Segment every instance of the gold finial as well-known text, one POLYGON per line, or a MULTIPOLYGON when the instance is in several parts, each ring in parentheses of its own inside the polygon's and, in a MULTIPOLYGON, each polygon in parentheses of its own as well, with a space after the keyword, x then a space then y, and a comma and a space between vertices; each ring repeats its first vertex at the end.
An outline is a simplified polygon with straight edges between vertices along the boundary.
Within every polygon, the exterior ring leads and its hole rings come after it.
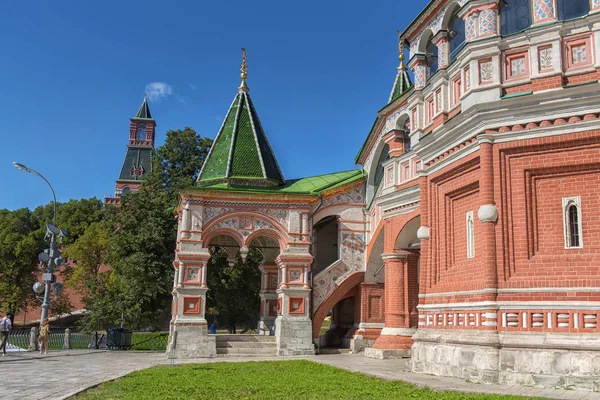
POLYGON ((240 88, 247 88, 246 82, 247 74, 247 55, 246 50, 245 48, 241 48, 242 54, 242 61, 240 69, 241 73, 241 75, 240 76, 242 80, 240 88))
POLYGON ((401 37, 402 35, 402 31, 398 30, 397 29, 398 41, 398 49, 399 53, 400 67, 404 68, 404 59, 405 61, 404 50, 405 48, 404 43, 401 37))

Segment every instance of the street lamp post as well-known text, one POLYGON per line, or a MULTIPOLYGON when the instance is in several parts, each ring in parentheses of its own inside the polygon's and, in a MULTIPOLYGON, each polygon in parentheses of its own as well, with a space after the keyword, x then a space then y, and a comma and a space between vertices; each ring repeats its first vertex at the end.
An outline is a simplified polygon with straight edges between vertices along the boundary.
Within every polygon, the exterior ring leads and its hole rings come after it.
MULTIPOLYGON (((17 162, 13 162, 13 166, 21 171, 31 173, 41 178, 47 183, 51 190, 53 195, 53 224, 48 224, 47 229, 46 236, 49 240, 49 248, 40 254, 39 258, 42 263, 46 264, 46 272, 42 275, 42 279, 45 283, 43 288, 38 284, 34 285, 34 290, 37 294, 41 294, 41 289, 43 289, 44 293, 41 309, 42 307, 40 325, 48 316, 50 301, 50 295, 53 283, 55 282, 54 267, 62 264, 64 260, 60 256, 60 250, 57 249, 57 236, 61 233, 56 226, 56 198, 54 190, 48 180, 38 172, 17 162)), ((54 290, 57 295, 62 291, 62 285, 56 284, 54 290)))

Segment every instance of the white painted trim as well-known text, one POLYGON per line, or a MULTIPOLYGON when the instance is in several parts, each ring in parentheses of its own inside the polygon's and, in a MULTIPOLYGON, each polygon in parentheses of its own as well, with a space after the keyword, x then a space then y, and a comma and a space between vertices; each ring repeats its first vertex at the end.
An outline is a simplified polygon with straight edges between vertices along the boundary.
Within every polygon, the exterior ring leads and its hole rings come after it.
POLYGON ((369 323, 361 322, 358 324, 358 328, 359 330, 364 329, 383 329, 384 327, 384 323, 369 323))
POLYGON ((394 328, 384 327, 381 332, 382 337, 383 336, 411 336, 415 333, 417 329, 413 328, 394 328))
POLYGON ((582 214, 581 205, 581 196, 572 196, 570 197, 563 197, 562 200, 563 227, 564 229, 564 249, 579 249, 583 248, 582 214), (570 245, 570 233, 571 235, 570 225, 569 214, 568 216, 569 208, 574 205, 577 210, 577 221, 579 242, 579 246, 574 246, 570 245))
POLYGON ((466 214, 466 235, 467 259, 471 259, 475 258, 475 247, 474 224, 475 226, 473 211, 468 211, 466 214))
POLYGON ((419 298, 430 298, 439 297, 458 296, 479 295, 483 294, 496 293, 500 294, 505 293, 522 293, 545 292, 600 292, 600 287, 545 287, 543 288, 518 288, 496 289, 488 289, 457 292, 448 292, 424 294, 419 294, 419 298))
POLYGON ((508 310, 529 310, 533 309, 570 310, 591 310, 600 311, 600 302, 568 301, 542 301, 520 302, 515 301, 497 302, 487 301, 489 302, 456 303, 417 305, 417 307, 420 311, 427 312, 434 312, 448 310, 480 310, 485 309, 508 310))

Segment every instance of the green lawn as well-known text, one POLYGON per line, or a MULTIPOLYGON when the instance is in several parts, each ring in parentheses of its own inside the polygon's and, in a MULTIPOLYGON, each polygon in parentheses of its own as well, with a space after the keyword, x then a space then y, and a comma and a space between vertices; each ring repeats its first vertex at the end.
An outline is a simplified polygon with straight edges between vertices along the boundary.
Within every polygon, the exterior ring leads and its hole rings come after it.
POLYGON ((450 392, 437 393, 427 389, 420 389, 406 383, 385 381, 376 378, 349 372, 328 366, 303 360, 288 361, 191 364, 172 367, 166 366, 156 367, 132 373, 112 382, 105 383, 75 397, 75 399, 221 399, 328 399, 371 399, 376 400, 399 399, 518 399, 516 397, 489 395, 470 395, 450 392))

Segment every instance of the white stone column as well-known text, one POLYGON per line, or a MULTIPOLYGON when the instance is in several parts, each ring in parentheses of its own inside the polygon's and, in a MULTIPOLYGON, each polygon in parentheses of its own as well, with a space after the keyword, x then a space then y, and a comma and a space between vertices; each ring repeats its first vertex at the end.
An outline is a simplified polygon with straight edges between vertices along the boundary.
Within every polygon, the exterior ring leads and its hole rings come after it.
POLYGON ((310 288, 305 288, 306 277, 305 272, 312 262, 312 257, 308 252, 304 253, 282 253, 276 259, 286 284, 282 283, 277 291, 278 301, 282 304, 275 322, 275 329, 278 354, 283 356, 298 355, 311 355, 315 352, 312 340, 312 322, 310 318, 310 288), (292 279, 287 280, 288 270, 292 279))

